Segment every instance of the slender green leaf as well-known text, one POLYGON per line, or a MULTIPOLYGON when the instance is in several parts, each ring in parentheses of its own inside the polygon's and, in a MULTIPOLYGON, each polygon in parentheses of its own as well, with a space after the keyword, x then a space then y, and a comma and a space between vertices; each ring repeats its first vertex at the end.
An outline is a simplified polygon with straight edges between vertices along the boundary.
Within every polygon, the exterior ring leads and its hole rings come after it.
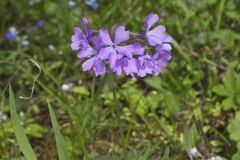
POLYGON ((236 89, 236 87, 238 84, 236 82, 236 75, 234 71, 232 70, 234 69, 228 69, 228 70, 224 76, 223 81, 224 84, 227 90, 229 90, 229 92, 234 93, 236 89))
POLYGON ((164 95, 164 101, 167 108, 166 108, 169 114, 171 114, 179 112, 180 108, 180 103, 177 98, 173 93, 169 92, 165 94, 164 95))
POLYGON ((11 86, 9 86, 9 90, 10 104, 10 109, 11 119, 13 126, 17 141, 18 145, 19 145, 20 149, 27 160, 37 160, 36 156, 33 151, 27 138, 24 132, 23 128, 21 124, 17 113, 16 110, 15 102, 13 92, 11 86))
POLYGON ((67 150, 65 145, 63 136, 61 135, 59 127, 57 122, 56 117, 52 108, 50 104, 48 104, 49 111, 51 119, 51 120, 53 127, 55 135, 56 143, 58 152, 59 160, 70 160, 67 150))
POLYGON ((185 144, 183 144, 186 151, 189 152, 191 148, 192 149, 195 145, 198 137, 198 132, 195 124, 191 125, 193 126, 187 126, 184 130, 184 138, 183 143, 185 144))
POLYGON ((169 160, 169 147, 166 148, 168 149, 166 149, 162 158, 162 160, 169 160))

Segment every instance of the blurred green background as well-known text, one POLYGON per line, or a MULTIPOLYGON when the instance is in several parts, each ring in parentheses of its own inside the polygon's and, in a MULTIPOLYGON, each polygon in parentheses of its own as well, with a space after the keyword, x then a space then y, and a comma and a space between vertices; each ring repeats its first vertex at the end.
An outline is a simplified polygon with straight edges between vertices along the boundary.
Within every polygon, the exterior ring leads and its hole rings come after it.
POLYGON ((102 0, 96 1, 99 6, 94 8, 89 1, 77 0, 70 2, 66 0, 20 0, 0 0, 0 97, 1 102, 0 111, 0 160, 17 160, 24 159, 17 145, 9 113, 8 90, 4 89, 10 81, 16 98, 18 114, 35 153, 40 160, 50 160, 58 158, 55 144, 54 135, 47 106, 47 99, 52 104, 71 157, 75 160, 87 159, 123 159, 119 125, 115 113, 116 108, 120 107, 120 118, 129 159, 147 160, 152 159, 161 160, 165 150, 169 150, 169 159, 177 160, 194 159, 209 159, 218 155, 224 159, 240 160, 240 22, 240 0, 110 0, 102 0), (151 12, 157 13, 160 17, 160 23, 167 27, 167 33, 174 37, 172 53, 173 57, 169 65, 159 77, 133 78, 124 76, 118 77, 117 97, 120 102, 120 106, 114 106, 112 93, 109 85, 112 81, 108 75, 96 78, 93 74, 84 73, 81 69, 82 61, 76 58, 76 54, 70 47, 74 27, 81 26, 81 18, 86 16, 91 27, 97 29, 105 27, 111 30, 119 24, 124 25, 131 31, 142 32, 146 15, 151 12), (19 98, 19 96, 30 97, 33 81, 37 78, 33 94, 30 99, 19 98), (199 151, 196 156, 191 153, 195 147, 199 151), (41 75, 37 77, 41 69, 41 75))

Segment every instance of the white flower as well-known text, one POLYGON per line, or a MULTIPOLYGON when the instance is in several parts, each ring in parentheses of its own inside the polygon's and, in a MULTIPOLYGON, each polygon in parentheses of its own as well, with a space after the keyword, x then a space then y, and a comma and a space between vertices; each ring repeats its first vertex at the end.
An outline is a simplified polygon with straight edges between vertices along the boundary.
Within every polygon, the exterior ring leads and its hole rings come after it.
POLYGON ((68 7, 71 9, 75 7, 76 5, 77 4, 73 1, 68 1, 68 7))
POLYGON ((54 46, 50 44, 48 47, 51 51, 55 51, 56 50, 54 46))
POLYGON ((198 151, 196 147, 192 148, 190 151, 190 155, 194 157, 196 157, 198 155, 198 151))
POLYGON ((9 29, 9 33, 10 32, 16 36, 18 33, 18 32, 15 27, 10 27, 9 29))
POLYGON ((3 116, 2 114, 2 121, 6 122, 4 121, 7 121, 8 117, 8 116, 4 114, 3 116))
POLYGON ((25 39, 24 41, 23 39, 21 43, 22 47, 28 47, 29 45, 29 41, 25 39))
POLYGON ((22 111, 20 111, 19 116, 22 117, 24 116, 24 112, 22 111))
POLYGON ((216 157, 212 157, 211 160, 221 160, 223 159, 219 156, 214 156, 216 157))
POLYGON ((63 84, 62 86, 62 90, 66 92, 72 91, 71 90, 73 85, 70 83, 68 84, 63 84))

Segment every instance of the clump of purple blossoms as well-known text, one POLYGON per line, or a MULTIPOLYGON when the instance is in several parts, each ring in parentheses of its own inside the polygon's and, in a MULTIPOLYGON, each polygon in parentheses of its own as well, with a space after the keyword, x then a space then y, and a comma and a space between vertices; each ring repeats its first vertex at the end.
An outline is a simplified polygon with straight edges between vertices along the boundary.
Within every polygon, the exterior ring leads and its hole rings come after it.
POLYGON ((145 26, 145 31, 142 33, 137 33, 131 32, 126 30, 124 26, 119 26, 115 28, 114 38, 111 38, 108 30, 104 28, 98 31, 94 31, 90 28, 88 24, 87 19, 83 18, 82 23, 85 31, 77 27, 74 29, 74 33, 71 39, 72 41, 71 48, 76 51, 78 51, 77 57, 80 59, 86 59, 82 66, 83 71, 89 71, 93 70, 96 76, 103 76, 108 70, 115 73, 118 75, 124 73, 127 75, 144 77, 148 75, 158 76, 167 65, 171 58, 171 45, 172 37, 166 34, 166 30, 165 26, 161 25, 154 27, 153 28, 154 24, 158 22, 159 18, 157 14, 151 13, 146 17, 145 26), (150 50, 154 52, 153 54, 150 54, 150 50), (105 67, 109 65, 109 69, 105 67))

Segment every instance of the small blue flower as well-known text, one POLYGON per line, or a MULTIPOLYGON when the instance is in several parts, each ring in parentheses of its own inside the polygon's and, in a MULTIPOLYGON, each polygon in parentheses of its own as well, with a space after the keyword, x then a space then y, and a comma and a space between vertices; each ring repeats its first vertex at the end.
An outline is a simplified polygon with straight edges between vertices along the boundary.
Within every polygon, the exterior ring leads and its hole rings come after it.
POLYGON ((16 40, 16 39, 18 33, 15 27, 10 27, 8 31, 8 32, 5 33, 6 40, 7 38, 9 41, 13 41, 16 40))
POLYGON ((8 31, 5 35, 5 36, 8 40, 13 41, 16 39, 16 36, 12 33, 8 31))
POLYGON ((68 1, 68 8, 72 9, 75 8, 76 4, 74 1, 68 1))
POLYGON ((99 8, 99 3, 95 0, 85 0, 86 5, 91 9, 95 11, 99 8))

